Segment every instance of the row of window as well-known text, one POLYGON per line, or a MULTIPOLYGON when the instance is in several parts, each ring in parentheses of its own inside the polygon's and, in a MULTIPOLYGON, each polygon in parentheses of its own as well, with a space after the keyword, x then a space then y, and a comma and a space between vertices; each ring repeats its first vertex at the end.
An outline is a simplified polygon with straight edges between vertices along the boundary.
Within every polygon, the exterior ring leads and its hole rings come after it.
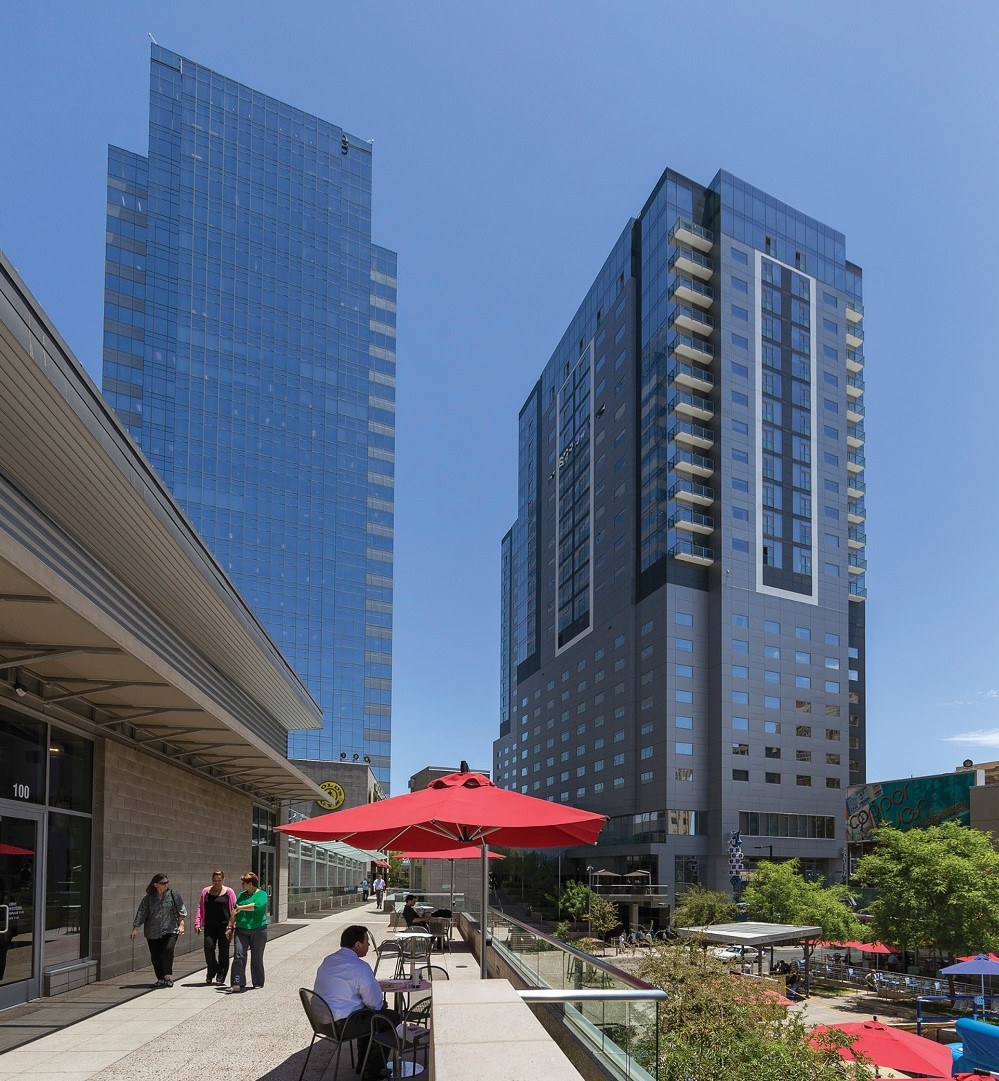
MULTIPOLYGON (((750 782, 750 771, 742 769, 732 769, 732 781, 750 782)), ((764 783, 778 785, 782 783, 782 774, 774 772, 764 772, 764 783)), ((808 775, 795 775, 795 786, 800 787, 812 787, 812 777, 808 775)), ((841 785, 840 779, 835 777, 826 777, 825 782, 826 789, 840 789, 841 785)))

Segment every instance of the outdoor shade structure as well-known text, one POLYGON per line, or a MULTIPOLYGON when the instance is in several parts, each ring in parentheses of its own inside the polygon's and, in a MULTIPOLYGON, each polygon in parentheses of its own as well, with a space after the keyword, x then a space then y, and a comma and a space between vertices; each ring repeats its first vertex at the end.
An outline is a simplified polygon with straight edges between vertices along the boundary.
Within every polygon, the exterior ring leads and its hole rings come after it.
POLYGON ((999 976, 999 961, 991 959, 995 955, 980 954, 972 958, 943 968, 939 971, 944 975, 980 975, 983 999, 985 994, 985 976, 999 976))
POLYGON ((807 994, 809 979, 809 963, 811 948, 821 932, 821 926, 802 926, 746 921, 742 922, 676 929, 679 936, 700 939, 706 942, 755 948, 760 951, 758 958, 758 968, 762 970, 762 950, 766 947, 782 945, 802 945, 805 955, 804 986, 807 994))
MULTIPOLYGON (((468 846, 436 852, 404 852, 400 854, 403 859, 416 860, 448 860, 451 865, 449 909, 454 910, 454 860, 459 859, 481 859, 481 853, 478 847, 468 846)), ((488 858, 492 860, 505 860, 505 856, 499 853, 488 852, 488 858)))
POLYGON ((464 770, 435 779, 424 790, 278 827, 279 831, 312 841, 342 840, 366 848, 436 852, 474 844, 480 845, 482 892, 480 967, 482 978, 486 978, 486 945, 488 934, 488 844, 527 849, 567 847, 595 843, 607 817, 499 788, 485 775, 464 770))
POLYGON ((953 1059, 947 1046, 917 1035, 886 1026, 874 1018, 870 1021, 829 1026, 818 1026, 813 1030, 810 1038, 813 1045, 821 1045, 821 1034, 833 1027, 855 1038, 851 1048, 839 1049, 840 1056, 847 1061, 855 1061, 856 1055, 861 1055, 878 1066, 920 1076, 949 1077, 952 1071, 953 1059))

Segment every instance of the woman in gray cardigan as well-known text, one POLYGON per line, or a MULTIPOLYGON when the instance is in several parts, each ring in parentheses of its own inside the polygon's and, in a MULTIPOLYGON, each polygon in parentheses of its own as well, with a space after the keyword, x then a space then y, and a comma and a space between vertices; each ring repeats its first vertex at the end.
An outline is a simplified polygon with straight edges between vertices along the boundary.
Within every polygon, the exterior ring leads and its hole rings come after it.
POLYGON ((134 942, 139 926, 143 928, 156 978, 155 987, 173 987, 172 973, 174 952, 178 936, 184 934, 187 911, 181 896, 169 887, 169 878, 163 874, 158 874, 153 877, 137 910, 130 936, 134 942))

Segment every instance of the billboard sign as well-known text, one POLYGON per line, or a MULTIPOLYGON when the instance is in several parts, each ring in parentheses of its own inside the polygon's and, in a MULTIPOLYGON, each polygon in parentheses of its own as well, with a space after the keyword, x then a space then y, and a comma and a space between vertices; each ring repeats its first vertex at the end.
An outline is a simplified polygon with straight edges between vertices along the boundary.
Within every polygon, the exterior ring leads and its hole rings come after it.
POLYGON ((851 843, 867 841, 878 826, 890 825, 898 829, 924 828, 952 821, 966 826, 970 824, 970 789, 976 785, 977 771, 971 771, 874 783, 850 787, 847 792, 846 840, 851 843))

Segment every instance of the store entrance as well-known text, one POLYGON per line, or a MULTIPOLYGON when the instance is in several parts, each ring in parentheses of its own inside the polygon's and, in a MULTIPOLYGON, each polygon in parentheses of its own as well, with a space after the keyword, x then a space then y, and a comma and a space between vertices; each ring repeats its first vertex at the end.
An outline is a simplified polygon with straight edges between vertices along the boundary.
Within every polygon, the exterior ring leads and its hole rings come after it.
POLYGON ((0 810, 0 1010, 40 996, 40 896, 42 863, 40 849, 42 814, 29 812, 18 806, 16 815, 0 810))

